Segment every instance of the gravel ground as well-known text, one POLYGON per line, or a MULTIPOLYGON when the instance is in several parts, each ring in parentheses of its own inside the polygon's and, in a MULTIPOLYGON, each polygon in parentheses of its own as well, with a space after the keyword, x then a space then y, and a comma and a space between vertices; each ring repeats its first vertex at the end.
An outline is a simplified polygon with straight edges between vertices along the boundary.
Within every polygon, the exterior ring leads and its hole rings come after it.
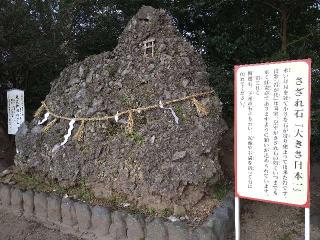
MULTIPOLYGON (((304 239, 304 209, 290 207, 279 205, 275 205, 258 202, 251 202, 242 200, 241 203, 246 207, 242 210, 241 221, 241 239, 250 240, 300 240, 304 239)), ((312 224, 311 229, 311 240, 320 240, 320 232, 316 225, 312 224)), ((235 239, 231 237, 230 239, 235 239)))
MULTIPOLYGON (((243 200, 243 198, 240 203, 242 207, 241 214, 241 239, 250 240, 304 240, 304 209, 273 204, 269 204, 260 202, 243 200)), ((311 240, 320 240, 320 173, 320 163, 313 163, 311 166, 311 187, 312 191, 311 198, 311 240)), ((234 239, 234 235, 233 233, 229 236, 228 240, 234 239)))
POLYGON ((51 230, 45 227, 38 223, 26 220, 22 217, 17 217, 7 213, 0 211, 0 239, 3 240, 78 240, 77 238, 67 235, 63 234, 60 232, 55 230, 51 230))

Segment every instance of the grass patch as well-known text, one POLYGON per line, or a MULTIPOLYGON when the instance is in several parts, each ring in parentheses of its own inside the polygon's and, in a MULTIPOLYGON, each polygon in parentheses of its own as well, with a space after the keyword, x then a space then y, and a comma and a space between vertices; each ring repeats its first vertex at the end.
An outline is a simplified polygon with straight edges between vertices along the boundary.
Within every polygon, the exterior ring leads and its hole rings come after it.
POLYGON ((181 106, 177 105, 174 109, 177 116, 179 118, 182 123, 185 123, 186 122, 186 118, 182 110, 181 106))
POLYGON ((29 175, 19 172, 14 174, 14 181, 23 189, 31 189, 35 191, 42 192, 49 192, 47 193, 53 192, 60 196, 62 196, 66 194, 75 198, 80 199, 87 202, 91 202, 94 198, 94 195, 86 185, 84 180, 79 181, 79 183, 72 187, 64 187, 60 185, 56 181, 52 180, 45 179, 39 176, 29 175))
MULTIPOLYGON (((24 190, 32 190, 36 192, 45 192, 57 195, 61 197, 67 195, 71 198, 77 200, 83 201, 91 205, 98 205, 110 208, 114 211, 117 210, 123 210, 128 213, 135 214, 140 214, 151 217, 158 217, 167 218, 173 215, 173 209, 169 208, 165 208, 161 210, 146 206, 137 205, 137 203, 129 200, 127 195, 125 194, 114 192, 111 196, 103 198, 99 198, 95 197, 89 186, 85 180, 78 180, 76 185, 70 187, 66 187, 59 185, 59 182, 40 175, 33 175, 24 173, 18 170, 14 170, 10 177, 11 180, 15 182, 17 187, 24 190)), ((216 198, 222 199, 228 191, 230 189, 225 185, 217 185, 214 189, 216 198)), ((193 216, 192 212, 187 212, 188 216, 193 216)), ((4 177, 1 181, 2 181, 6 178, 4 177)))
POLYGON ((122 95, 119 97, 121 102, 124 104, 129 105, 130 104, 130 100, 129 100, 128 96, 124 95, 122 95))
POLYGON ((13 178, 19 188, 26 190, 32 190, 38 192, 42 192, 53 193, 61 197, 68 195, 69 197, 83 201, 93 205, 99 205, 107 207, 113 210, 118 210, 125 209, 125 211, 134 214, 143 214, 149 216, 162 216, 162 213, 158 212, 155 208, 139 207, 139 208, 134 204, 130 202, 125 194, 115 193, 110 197, 106 198, 96 198, 84 180, 80 180, 75 186, 69 187, 64 187, 60 186, 58 182, 53 180, 49 180, 43 177, 35 175, 30 175, 19 171, 14 173, 13 178), (129 202, 129 206, 124 207, 125 202, 127 205, 129 202))
POLYGON ((161 216, 165 218, 169 217, 173 215, 173 210, 169 208, 166 208, 161 211, 161 216))
POLYGON ((229 185, 229 184, 223 182, 216 184, 213 188, 213 197, 219 201, 223 200, 226 196, 230 190, 231 189, 229 185))
POLYGON ((291 240, 291 234, 289 233, 284 233, 284 234, 278 237, 277 240, 291 240))
POLYGON ((32 176, 19 172, 15 174, 13 178, 15 182, 17 182, 19 186, 23 189, 31 189, 40 192, 40 191, 45 192, 53 192, 53 191, 60 195, 65 194, 67 190, 67 189, 61 186, 57 183, 55 181, 49 180, 45 180, 41 177, 37 176, 32 176))
POLYGON ((142 145, 145 143, 145 140, 143 136, 137 131, 133 130, 134 131, 130 134, 128 134, 128 137, 132 139, 135 143, 142 145))
POLYGON ((97 199, 96 198, 97 202, 104 204, 102 205, 114 206, 121 207, 122 204, 128 201, 126 196, 122 194, 113 194, 111 197, 107 198, 101 198, 97 199))
POLYGON ((71 196, 75 196, 77 198, 87 202, 91 202, 95 199, 94 195, 91 191, 86 184, 84 180, 81 180, 76 186, 69 189, 67 191, 71 196))
POLYGON ((156 216, 157 214, 157 213, 156 209, 152 208, 147 208, 147 214, 150 216, 156 216))

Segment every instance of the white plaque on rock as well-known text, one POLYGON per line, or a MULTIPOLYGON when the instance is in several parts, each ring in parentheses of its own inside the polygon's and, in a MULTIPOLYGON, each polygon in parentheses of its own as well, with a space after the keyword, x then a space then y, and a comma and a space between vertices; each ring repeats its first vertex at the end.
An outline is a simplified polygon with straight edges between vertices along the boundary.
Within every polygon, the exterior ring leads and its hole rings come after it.
POLYGON ((8 121, 8 134, 10 134, 15 135, 18 130, 19 126, 25 121, 25 116, 24 95, 24 90, 13 89, 8 91, 7 91, 8 121))

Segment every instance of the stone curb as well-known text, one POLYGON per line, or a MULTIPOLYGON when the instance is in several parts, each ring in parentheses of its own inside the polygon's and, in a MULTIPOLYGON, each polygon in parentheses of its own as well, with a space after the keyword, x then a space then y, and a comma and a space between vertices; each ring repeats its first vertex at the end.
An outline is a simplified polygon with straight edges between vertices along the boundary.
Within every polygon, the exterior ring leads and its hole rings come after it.
POLYGON ((19 216, 23 216, 28 219, 37 221, 50 228, 58 229, 63 232, 71 234, 83 239, 106 240, 224 240, 228 233, 232 232, 234 228, 234 196, 232 193, 228 194, 224 201, 214 211, 202 225, 193 229, 181 221, 174 222, 164 219, 156 218, 147 222, 143 216, 138 214, 133 215, 120 211, 112 211, 107 208, 99 206, 91 206, 85 203, 68 198, 63 198, 44 193, 33 192, 32 190, 23 191, 13 186, 0 183, 0 208, 19 216))

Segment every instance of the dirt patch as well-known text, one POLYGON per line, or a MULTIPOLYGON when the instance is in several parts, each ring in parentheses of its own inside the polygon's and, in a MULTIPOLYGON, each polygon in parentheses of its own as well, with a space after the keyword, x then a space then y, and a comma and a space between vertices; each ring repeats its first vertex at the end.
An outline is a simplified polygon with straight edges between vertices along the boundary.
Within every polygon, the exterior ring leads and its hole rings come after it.
MULTIPOLYGON (((264 240, 300 240, 304 233, 304 209, 297 208, 278 205, 267 204, 259 202, 251 202, 242 200, 242 204, 246 207, 241 217, 241 238, 248 240, 257 240, 255 239, 264 240)), ((312 227, 311 239, 320 239, 320 234, 319 229, 312 227)))
POLYGON ((78 240, 78 238, 73 237, 69 235, 62 234, 61 232, 55 230, 51 230, 44 227, 41 224, 27 220, 22 217, 17 217, 7 213, 0 211, 0 226, 1 240, 44 240, 42 239, 51 240, 78 240))
MULTIPOLYGON (((241 200, 241 205, 243 208, 241 211, 241 239, 252 240, 299 240, 304 239, 304 209, 279 205, 273 204, 268 204, 260 202, 241 200)), ((320 168, 320 163, 313 162, 311 166, 311 240, 320 240, 320 209, 319 205, 320 197, 320 178, 319 174, 320 168)), ((234 240, 234 234, 231 234, 227 240, 234 240)))

